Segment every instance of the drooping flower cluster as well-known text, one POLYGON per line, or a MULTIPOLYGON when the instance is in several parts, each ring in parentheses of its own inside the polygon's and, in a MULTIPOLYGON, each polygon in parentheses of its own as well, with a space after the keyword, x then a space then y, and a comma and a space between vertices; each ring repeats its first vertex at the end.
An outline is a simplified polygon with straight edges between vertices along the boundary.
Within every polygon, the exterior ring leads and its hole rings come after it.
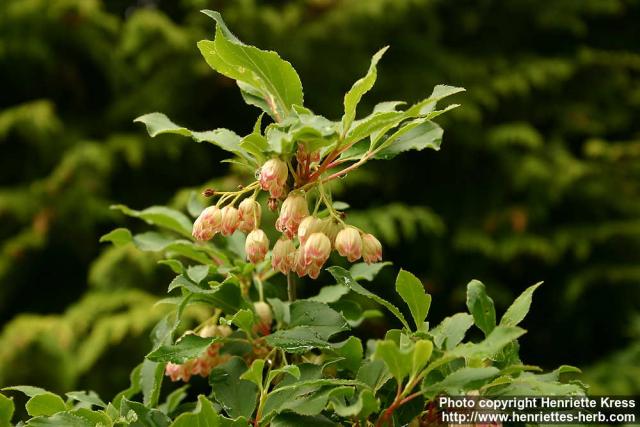
MULTIPOLYGON (((221 348, 221 343, 213 343, 198 358, 192 359, 182 364, 168 363, 165 368, 165 375, 170 377, 171 381, 179 381, 188 382, 192 376, 197 375, 204 377, 208 377, 214 367, 224 362, 228 359, 228 355, 221 355, 219 352, 221 348)), ((222 325, 209 325, 202 329, 198 335, 203 338, 214 337, 226 337, 230 335, 232 331, 228 326, 222 325)))
POLYGON ((319 159, 318 153, 307 153, 300 145, 297 153, 298 163, 294 176, 293 191, 288 190, 289 167, 286 162, 278 158, 272 158, 266 161, 259 170, 258 181, 239 193, 255 188, 254 195, 241 201, 237 209, 233 206, 233 202, 221 208, 214 206, 205 209, 194 223, 193 236, 199 240, 209 240, 218 232, 227 237, 237 229, 246 233, 245 252, 248 260, 255 264, 264 260, 269 250, 270 242, 265 232, 260 229, 261 207, 256 200, 256 193, 261 189, 269 193, 269 208, 276 211, 280 200, 282 201, 275 227, 283 236, 277 240, 272 249, 271 264, 274 269, 283 273, 295 272, 301 277, 307 275, 316 279, 333 249, 353 263, 361 258, 369 264, 382 259, 382 248, 380 243, 373 235, 365 233, 353 226, 345 224, 338 213, 322 197, 324 193, 319 194, 318 198, 326 204, 330 215, 322 218, 310 213, 307 198, 307 194, 299 184, 300 177, 307 179, 313 175, 314 165, 319 159))
POLYGON ((329 257, 330 253, 334 249, 341 255, 346 257, 350 262, 354 262, 362 257, 365 262, 370 263, 381 260, 382 256, 381 244, 373 235, 364 233, 352 226, 346 225, 338 218, 331 216, 322 219, 309 213, 304 193, 292 191, 284 202, 275 227, 284 234, 276 243, 272 251, 272 267, 285 274, 294 271, 301 277, 307 275, 313 278, 317 278, 322 267, 329 257), (296 237, 299 244, 296 248, 296 237))

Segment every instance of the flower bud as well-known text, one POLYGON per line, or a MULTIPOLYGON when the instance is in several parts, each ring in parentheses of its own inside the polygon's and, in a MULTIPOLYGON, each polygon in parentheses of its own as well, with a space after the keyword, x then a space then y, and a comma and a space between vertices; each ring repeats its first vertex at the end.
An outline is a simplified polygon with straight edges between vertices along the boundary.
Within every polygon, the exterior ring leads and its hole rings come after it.
POLYGON ((306 242, 307 238, 312 234, 316 232, 323 232, 323 225, 322 220, 316 217, 310 215, 304 218, 299 224, 297 233, 299 240, 302 246, 306 242))
POLYGON ((275 244, 272 250, 272 267, 277 270, 285 274, 289 273, 294 266, 296 249, 293 241, 289 239, 279 239, 275 244))
POLYGON ((269 242, 267 237, 263 230, 259 229, 255 229, 248 234, 245 243, 245 250, 247 258, 254 264, 259 262, 264 259, 269 247, 269 242))
POLYGON ((206 325, 208 326, 203 327, 198 334, 199 337, 205 338, 214 337, 218 335, 218 327, 215 325, 206 325))
POLYGON ((192 235, 197 240, 210 240, 221 228, 221 210, 215 206, 211 206, 204 209, 195 221, 193 226, 192 235))
POLYGON ((273 317, 272 312, 270 306, 266 302, 262 301, 254 302, 254 308, 259 319, 261 323, 265 324, 269 326, 273 323, 273 317))
POLYGON ((309 215, 308 207, 304 193, 297 191, 299 192, 291 192, 285 200, 282 205, 279 216, 276 222, 276 229, 284 233, 291 238, 298 232, 298 228, 303 218, 309 215))
POLYGON ((217 326, 218 330, 217 336, 223 337, 227 337, 231 335, 233 331, 228 325, 219 325, 217 326))
POLYGON ((237 209, 230 205, 228 205, 221 209, 221 232, 224 236, 228 236, 234 233, 238 226, 239 222, 239 214, 237 209))
POLYGON ((239 223, 238 228, 243 232, 247 233, 256 228, 260 226, 261 214, 261 207, 259 203, 255 200, 251 198, 247 198, 242 201, 239 205, 238 209, 239 213, 239 223))
POLYGON ((284 191, 285 184, 287 179, 288 171, 286 163, 278 158, 272 158, 263 164, 262 168, 260 170, 259 181, 262 189, 269 192, 272 198, 279 198, 284 191))
POLYGON ((319 270, 328 258, 331 251, 331 244, 329 239, 324 233, 313 233, 308 238, 304 246, 304 263, 307 268, 307 271, 310 276, 314 278, 319 274, 319 270))
POLYGON ((353 227, 346 227, 337 234, 335 241, 335 247, 339 254, 346 257, 349 262, 353 262, 360 258, 362 254, 362 249, 363 243, 358 230, 353 227))
POLYGON ((362 254, 363 260, 367 263, 371 263, 382 260, 382 245, 376 237, 371 234, 362 234, 362 254))

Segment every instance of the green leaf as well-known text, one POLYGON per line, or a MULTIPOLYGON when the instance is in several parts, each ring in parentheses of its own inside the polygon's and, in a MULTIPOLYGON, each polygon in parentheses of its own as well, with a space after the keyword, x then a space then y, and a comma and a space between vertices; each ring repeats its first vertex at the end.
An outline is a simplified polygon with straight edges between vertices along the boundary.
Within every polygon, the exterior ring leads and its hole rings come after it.
POLYGON ((187 216, 180 212, 170 208, 162 206, 155 206, 139 211, 131 209, 123 205, 112 205, 111 209, 119 210, 126 215, 142 219, 149 224, 165 228, 178 233, 186 237, 191 237, 192 224, 187 216))
POLYGON ((464 391, 468 390, 470 384, 475 389, 478 381, 486 381, 498 375, 501 371, 494 367, 464 367, 456 371, 447 375, 443 380, 433 384, 427 384, 427 380, 423 381, 422 390, 428 397, 432 397, 442 393, 446 393, 452 395, 464 394, 464 391))
POLYGON ((313 327, 305 326, 299 326, 294 328, 285 330, 279 330, 267 336, 266 341, 271 346, 280 348, 289 353, 304 353, 314 348, 325 349, 332 349, 331 344, 319 333, 313 327))
MULTIPOLYGON (((338 394, 344 393, 352 394, 352 390, 345 389, 340 386, 347 386, 351 387, 355 386, 367 388, 366 384, 357 381, 331 378, 313 379, 306 379, 305 371, 301 369, 302 373, 300 382, 294 379, 287 382, 284 381, 277 387, 270 392, 265 403, 261 425, 266 423, 276 414, 285 410, 290 410, 300 414, 311 415, 319 413, 325 407, 328 400, 333 395, 334 391, 338 394)), ((314 371, 319 372, 315 368, 314 371)))
POLYGON ((286 412, 278 415, 270 422, 271 427, 297 427, 301 426, 310 427, 336 427, 336 423, 321 415, 315 416, 305 416, 290 412, 286 412))
POLYGON ((199 131, 192 131, 173 122, 165 115, 158 112, 154 112, 139 117, 134 120, 134 122, 144 123, 151 138, 163 134, 175 134, 192 138, 197 142, 207 142, 216 145, 224 150, 239 155, 240 157, 247 158, 247 153, 240 145, 241 138, 232 131, 222 128, 214 130, 198 132, 199 131))
POLYGON ((265 359, 255 359, 249 369, 240 376, 240 380, 241 379, 249 381, 253 383, 261 390, 263 389, 263 374, 265 363, 265 359))
POLYGON ((191 280, 197 284, 201 282, 206 278, 209 273, 209 265, 197 265, 195 266, 191 266, 187 268, 187 275, 191 280))
POLYGON ((215 37, 214 41, 203 40, 198 43, 198 47, 207 62, 213 69, 230 78, 237 80, 245 98, 247 93, 250 97, 261 99, 265 102, 249 102, 259 106, 276 120, 284 119, 288 114, 293 104, 302 105, 303 101, 302 85, 299 76, 289 62, 282 59, 274 52, 261 50, 255 47, 246 45, 239 41, 229 30, 218 12, 205 10, 204 13, 215 20, 217 24, 215 37))
POLYGON ((429 360, 432 354, 433 348, 433 343, 428 340, 420 340, 415 343, 413 351, 412 362, 412 368, 411 372, 414 374, 419 372, 425 367, 429 360))
POLYGON ((241 417, 250 418, 254 411, 256 406, 258 393, 258 388, 254 383, 241 378, 242 374, 247 372, 247 366, 244 360, 239 357, 233 357, 226 362, 215 367, 211 372, 209 379, 212 389, 213 396, 227 414, 233 418, 241 417))
POLYGON ((447 97, 457 93, 464 92, 466 89, 459 87, 444 85, 436 85, 429 97, 413 105, 405 111, 410 117, 420 116, 424 116, 432 112, 435 108, 437 102, 447 97))
POLYGON ((375 158, 388 160, 393 158, 403 152, 411 150, 421 150, 428 148, 439 150, 442 140, 443 131, 441 127, 434 122, 428 121, 416 121, 404 126, 394 134, 390 136, 380 144, 380 148, 384 146, 375 156, 375 158))
POLYGON ((374 359, 383 360, 388 368, 391 375, 395 378, 398 383, 402 383, 403 379, 410 373, 413 365, 412 357, 412 353, 410 349, 400 349, 394 341, 388 340, 378 342, 375 350, 374 359))
POLYGON ((188 334, 183 337, 173 345, 164 345, 149 353, 146 358, 152 361, 163 363, 170 362, 178 364, 182 364, 189 360, 199 357, 212 343, 216 341, 215 337, 203 338, 194 334, 188 334))
POLYGON ((387 261, 388 262, 383 262, 373 263, 369 264, 364 262, 360 263, 353 264, 350 269, 350 273, 354 280, 364 280, 371 281, 375 278, 382 268, 386 266, 392 265, 392 263, 387 261))
POLYGON ((203 395, 199 395, 197 405, 193 412, 188 413, 184 413, 177 417, 170 427, 224 427, 229 426, 246 427, 248 424, 246 420, 240 419, 234 421, 226 419, 216 413, 212 402, 203 395))
POLYGON ((386 365, 383 360, 373 360, 371 361, 365 361, 359 369, 356 377, 358 381, 360 381, 366 384, 376 392, 387 382, 392 378, 392 377, 386 365))
POLYGON ((294 328, 298 326, 306 326, 310 327, 323 339, 327 339, 339 332, 349 329, 348 323, 342 315, 327 305, 316 301, 299 300, 290 304, 290 320, 289 327, 294 328))
POLYGON ((329 403, 329 407, 332 408, 335 413, 340 416, 350 418, 355 417, 359 419, 366 418, 380 409, 380 405, 374 394, 371 390, 364 389, 360 393, 357 398, 350 403, 348 403, 343 399, 334 399, 329 403))
POLYGON ((311 391, 302 387, 297 390, 295 395, 285 401, 280 408, 280 411, 292 411, 298 414, 303 415, 314 416, 319 414, 326 408, 329 401, 333 398, 339 398, 353 395, 353 388, 349 386, 327 385, 311 391))
MULTIPOLYGON (((345 138, 346 144, 352 143, 374 135, 381 135, 385 133, 390 129, 401 123, 406 117, 404 112, 392 111, 388 112, 375 112, 368 116, 355 122, 353 127, 349 132, 345 138)), ((360 155, 367 151, 370 145, 367 143, 358 148, 352 147, 340 156, 342 158, 347 158, 360 155)))
POLYGON ((179 406, 181 403, 188 395, 187 391, 190 386, 191 385, 187 384, 174 390, 167 396, 166 400, 163 404, 158 407, 162 412, 168 415, 172 414, 179 406))
POLYGON ((396 279, 396 290, 403 300, 407 303, 418 331, 426 331, 427 329, 425 322, 431 303, 431 296, 425 292, 424 288, 420 280, 411 273, 401 269, 396 279))
POLYGON ((100 237, 99 242, 110 242, 117 247, 123 246, 133 241, 133 237, 129 229, 123 228, 118 228, 100 237))
POLYGON ((345 94, 344 101, 344 114, 342 118, 342 123, 343 135, 345 135, 349 130, 356 115, 356 109, 363 95, 373 87, 377 78, 377 64, 388 48, 388 46, 383 48, 373 55, 367 74, 363 77, 354 83, 350 90, 345 94))
POLYGON ((275 378, 280 375, 285 375, 283 374, 289 375, 297 380, 299 380, 301 376, 300 368, 296 365, 286 365, 280 368, 271 370, 268 375, 267 382, 267 386, 270 385, 275 378))
POLYGON ((168 427, 171 421, 164 413, 156 409, 150 408, 140 403, 123 398, 120 405, 120 417, 130 418, 134 414, 134 421, 128 424, 130 427, 168 427))
POLYGON ((53 393, 48 392, 46 393, 37 395, 29 399, 25 406, 28 414, 33 417, 40 416, 51 416, 58 412, 66 411, 68 409, 61 397, 53 393))
POLYGON ((507 310, 500 321, 500 325, 505 326, 516 326, 522 321, 528 312, 532 301, 533 292, 543 283, 540 282, 526 289, 512 304, 507 310))
POLYGON ((434 336, 434 342, 437 347, 444 349, 452 349, 460 343, 464 337, 467 331, 473 324, 473 317, 466 313, 458 313, 454 315, 446 318, 436 327, 429 332, 434 336))
POLYGON ((240 309, 249 307, 248 303, 243 299, 240 288, 235 284, 230 281, 226 281, 210 289, 205 289, 201 288, 184 278, 172 283, 170 290, 180 287, 192 293, 194 301, 201 301, 220 309, 227 314, 235 313, 240 309))
POLYGON ((83 403, 97 406, 101 408, 106 408, 106 404, 98 395, 98 394, 93 391, 73 391, 66 393, 66 396, 73 400, 83 403))
POLYGON ((11 386, 9 387, 2 388, 2 391, 17 391, 21 392, 27 396, 32 397, 43 394, 50 393, 44 389, 39 387, 29 386, 11 386))
POLYGON ((355 336, 351 336, 346 340, 340 343, 333 344, 333 351, 339 356, 345 358, 338 363, 338 367, 344 368, 356 373, 360 367, 363 359, 364 352, 361 340, 355 336))
POLYGON ((60 426, 69 427, 94 427, 97 425, 93 421, 85 417, 79 416, 70 411, 65 412, 59 412, 53 416, 47 417, 42 416, 33 418, 24 425, 31 427, 62 427, 60 426))
POLYGON ((496 314, 493 300, 487 295, 485 287, 480 281, 473 280, 467 284, 467 296, 466 303, 469 311, 473 316, 476 326, 483 331, 486 336, 496 327, 496 314))
POLYGON ((382 298, 372 293, 355 281, 349 272, 343 268, 335 266, 327 268, 327 269, 337 282, 339 284, 346 286, 353 291, 368 298, 369 298, 382 305, 398 318, 406 329, 411 330, 406 320, 398 308, 382 298))
POLYGON ((11 420, 13 416, 15 409, 14 403, 12 398, 9 398, 0 393, 0 427, 11 427, 11 420))
POLYGON ((152 360, 145 359, 142 364, 142 367, 140 373, 140 386, 143 396, 143 402, 145 406, 153 407, 157 406, 159 399, 162 383, 164 376, 165 364, 151 361, 152 360))
POLYGON ((341 297, 349 293, 349 289, 344 286, 340 285, 331 285, 327 286, 323 286, 320 290, 319 294, 315 296, 311 297, 306 300, 310 301, 314 301, 322 303, 332 303, 337 301, 341 299, 341 297))
POLYGON ((238 311, 234 314, 229 322, 235 325, 242 330, 249 336, 252 334, 252 329, 256 319, 253 311, 249 309, 243 309, 238 311))
POLYGON ((450 356, 469 358, 480 358, 478 359, 490 358, 500 351, 504 347, 511 342, 515 340, 526 332, 523 328, 499 325, 480 343, 466 343, 455 348, 448 353, 450 356))

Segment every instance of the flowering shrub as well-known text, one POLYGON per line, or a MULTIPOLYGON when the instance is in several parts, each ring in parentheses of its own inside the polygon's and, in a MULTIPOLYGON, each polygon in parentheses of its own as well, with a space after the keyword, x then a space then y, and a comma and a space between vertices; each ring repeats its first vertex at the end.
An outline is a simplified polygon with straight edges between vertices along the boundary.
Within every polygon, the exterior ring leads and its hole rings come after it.
MULTIPOLYGON (((585 389, 579 382, 561 383, 560 374, 577 370, 566 365, 546 374, 518 359, 518 339, 526 332, 518 326, 528 312, 537 284, 527 289, 497 321, 494 305, 481 282, 471 281, 467 288, 467 313, 458 313, 433 326, 426 321, 432 299, 416 276, 401 269, 394 286, 406 307, 399 308, 368 290, 360 282, 371 281, 384 266, 381 244, 375 236, 348 223, 345 203, 333 200, 330 184, 373 159, 390 159, 405 151, 439 147, 443 130, 430 120, 457 105, 436 109, 438 101, 463 89, 438 85, 428 98, 402 110, 402 102, 382 102, 365 118, 355 119, 359 99, 375 85, 376 67, 386 48, 375 54, 366 75, 357 81, 344 97, 344 114, 338 123, 317 115, 303 105, 301 82, 292 66, 276 54, 242 44, 227 28, 217 12, 204 11, 217 22, 215 39, 197 44, 209 66, 236 81, 246 102, 263 110, 250 134, 242 138, 226 128, 197 133, 175 124, 158 112, 136 119, 145 124, 151 136, 171 132, 214 144, 234 155, 231 161, 255 173, 255 180, 235 190, 208 189, 204 191, 212 206, 199 206, 196 199, 189 206, 194 222, 182 213, 159 205, 138 212, 122 205, 114 208, 162 229, 135 235, 126 229, 116 229, 102 238, 116 245, 133 244, 144 251, 163 252, 165 264, 177 274, 162 305, 172 307, 152 331, 153 348, 131 375, 131 385, 107 404, 93 392, 70 392, 65 397, 35 387, 21 386, 5 388, 30 396, 25 408, 31 418, 26 425, 114 426, 269 425, 395 425, 438 423, 438 416, 431 404, 439 394, 522 395, 583 394, 585 389), (402 328, 388 330, 383 339, 364 342, 348 332, 379 311, 363 309, 361 302, 368 299, 390 312, 402 328), (324 286, 312 298, 296 299, 296 276, 317 279, 334 250, 352 264, 350 268, 327 267, 334 283, 324 286), (196 303, 210 308, 211 317, 199 325, 182 325, 184 311, 196 303), (197 376, 206 378, 211 392, 194 396, 187 390, 197 376), (263 222, 263 203, 278 215, 273 225, 263 222), (477 342, 465 341, 466 334, 474 325, 483 338, 477 342), (287 294, 278 287, 279 275, 286 276, 287 294), (162 386, 165 378, 174 383, 185 383, 184 387, 162 386), (273 121, 262 126, 265 112, 273 121), (267 235, 279 233, 272 245, 267 235)), ((0 394, 1 423, 9 424, 14 409, 12 400, 0 394)))

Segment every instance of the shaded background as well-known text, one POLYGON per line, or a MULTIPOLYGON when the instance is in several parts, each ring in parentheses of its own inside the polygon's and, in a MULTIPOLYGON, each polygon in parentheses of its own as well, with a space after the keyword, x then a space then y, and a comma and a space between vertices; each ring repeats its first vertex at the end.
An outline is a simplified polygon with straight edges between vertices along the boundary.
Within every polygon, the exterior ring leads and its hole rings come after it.
MULTIPOLYGON (((304 82, 306 106, 335 120, 341 116, 343 93, 366 71, 371 55, 384 45, 392 45, 379 66, 378 85, 361 103, 361 116, 381 100, 419 101, 438 83, 467 87, 467 92, 454 98, 464 106, 437 120, 446 129, 442 150, 405 154, 390 162, 373 162, 343 183, 339 197, 352 205, 349 220, 382 237, 386 258, 420 276, 434 299, 429 320, 434 323, 463 308, 465 284, 474 277, 485 283, 501 311, 525 287, 544 279, 525 325, 529 332, 522 341, 522 360, 549 368, 565 362, 582 367, 594 393, 640 394, 640 29, 640 2, 631 0, 464 1, 424 0, 314 0, 280 1, 138 0, 3 0, 0 9, 0 386, 27 383, 59 391, 91 387, 106 397, 125 387, 128 373, 148 349, 147 331, 160 315, 151 308, 164 293, 171 276, 167 268, 131 247, 114 248, 97 243, 100 236, 118 226, 138 227, 107 207, 116 202, 139 208, 165 203, 183 209, 188 188, 199 190, 207 180, 232 174, 218 149, 169 136, 152 140, 131 119, 148 112, 162 111, 177 122, 198 130, 226 127, 242 134, 250 131, 259 110, 244 105, 234 83, 207 68, 194 43, 213 36, 213 22, 197 11, 205 7, 221 11, 231 29, 247 43, 275 50, 294 64, 304 82)), ((387 269, 370 287, 392 299, 393 269, 387 269)), ((367 328, 381 331, 384 324, 367 328)))

